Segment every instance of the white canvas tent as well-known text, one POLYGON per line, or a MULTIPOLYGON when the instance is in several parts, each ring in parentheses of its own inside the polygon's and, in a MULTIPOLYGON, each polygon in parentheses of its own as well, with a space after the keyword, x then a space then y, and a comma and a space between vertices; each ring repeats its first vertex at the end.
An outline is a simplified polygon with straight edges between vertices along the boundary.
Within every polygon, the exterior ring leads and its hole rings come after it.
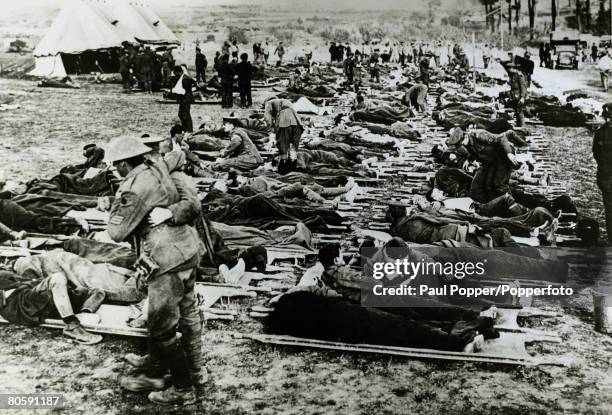
POLYGON ((126 1, 115 1, 110 4, 113 17, 117 19, 118 21, 117 25, 120 25, 128 31, 132 39, 145 43, 155 43, 160 40, 157 34, 152 27, 136 9, 133 5, 126 1))
POLYGON ((81 0, 67 0, 46 34, 33 51, 35 57, 46 56, 54 56, 60 53, 77 53, 82 51, 109 48, 115 46, 121 42, 115 30, 87 4, 81 0))
POLYGON ((72 60, 91 68, 99 61, 110 62, 117 57, 110 53, 111 49, 121 47, 122 42, 156 44, 166 45, 179 43, 178 39, 153 11, 145 6, 133 4, 127 0, 64 0, 63 7, 46 34, 33 51, 36 65, 30 75, 49 77, 62 77, 71 72, 73 65, 67 65, 66 60, 67 56, 72 56, 72 60))
POLYGON ((158 38, 163 40, 170 41, 175 41, 178 45, 179 41, 172 31, 161 19, 154 11, 152 8, 145 6, 141 4, 137 4, 133 6, 142 16, 155 32, 158 38))

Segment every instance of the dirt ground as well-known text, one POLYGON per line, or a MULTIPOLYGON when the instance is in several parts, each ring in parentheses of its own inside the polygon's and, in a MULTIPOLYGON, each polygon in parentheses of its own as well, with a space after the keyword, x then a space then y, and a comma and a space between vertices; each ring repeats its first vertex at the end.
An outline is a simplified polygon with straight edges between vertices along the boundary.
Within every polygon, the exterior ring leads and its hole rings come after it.
MULTIPOLYGON (((531 318, 525 323, 531 327, 557 331, 564 341, 559 344, 535 343, 528 350, 546 357, 562 357, 572 361, 571 367, 507 367, 487 364, 451 363, 262 346, 247 340, 234 339, 232 333, 261 332, 261 324, 247 317, 250 302, 232 303, 241 312, 235 322, 207 322, 205 329, 206 356, 213 381, 202 393, 201 404, 186 409, 194 412, 216 414, 277 413, 300 414, 330 413, 395 414, 423 413, 518 414, 581 413, 606 414, 612 412, 612 338, 594 332, 589 291, 582 286, 569 307, 552 300, 540 300, 537 306, 564 313, 558 318, 531 318)), ((0 80, 0 90, 17 90, 27 92, 16 100, 23 108, 0 114, 0 156, 3 162, 0 168, 8 178, 23 180, 54 175, 63 165, 79 161, 82 146, 90 142, 105 143, 112 137, 127 132, 168 131, 176 114, 177 107, 155 103, 156 96, 121 94, 119 85, 85 85, 79 90, 38 89, 29 81, 0 80)), ((2 325, 0 335, 0 392, 52 392, 64 394, 67 402, 64 414, 117 414, 186 413, 180 408, 160 408, 149 403, 144 394, 127 393, 118 387, 118 377, 129 370, 120 358, 125 352, 142 352, 144 344, 139 340, 107 336, 102 344, 90 347, 71 344, 56 330, 2 325)), ((558 175, 567 185, 571 195, 577 197, 580 208, 601 219, 601 200, 594 183, 594 167, 590 155, 591 133, 584 129, 541 128, 543 133, 552 135, 551 153, 558 163, 558 175)), ((195 106, 193 112, 195 123, 201 117, 220 118, 219 107, 195 106)), ((612 282, 612 275, 604 274, 602 278, 612 282)))

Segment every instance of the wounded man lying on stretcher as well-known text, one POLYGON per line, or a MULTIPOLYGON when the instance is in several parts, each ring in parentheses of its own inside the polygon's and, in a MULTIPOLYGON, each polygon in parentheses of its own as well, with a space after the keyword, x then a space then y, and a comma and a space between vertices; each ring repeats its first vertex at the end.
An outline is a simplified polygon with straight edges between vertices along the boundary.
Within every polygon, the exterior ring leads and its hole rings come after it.
POLYGON ((418 307, 406 307, 374 308, 366 307, 344 296, 349 290, 358 291, 361 286, 361 272, 351 271, 340 264, 340 254, 339 247, 333 245, 320 248, 319 259, 325 270, 316 285, 294 288, 280 298, 273 311, 266 320, 266 331, 275 334, 282 334, 322 340, 444 350, 454 351, 475 352, 482 348, 485 338, 495 338, 500 336, 493 327, 496 309, 491 307, 483 311, 465 308, 442 303, 436 298, 422 299, 418 307), (341 295, 329 286, 333 284, 336 288, 344 288, 341 295))
POLYGON ((66 325, 63 334, 83 344, 95 344, 101 341, 103 337, 88 332, 84 329, 75 314, 75 309, 81 313, 94 313, 106 298, 103 290, 84 288, 79 288, 69 285, 65 275, 61 273, 55 273, 45 278, 37 280, 32 280, 7 271, 0 271, 0 315, 9 322, 27 325, 38 325, 48 318, 61 318, 66 325))

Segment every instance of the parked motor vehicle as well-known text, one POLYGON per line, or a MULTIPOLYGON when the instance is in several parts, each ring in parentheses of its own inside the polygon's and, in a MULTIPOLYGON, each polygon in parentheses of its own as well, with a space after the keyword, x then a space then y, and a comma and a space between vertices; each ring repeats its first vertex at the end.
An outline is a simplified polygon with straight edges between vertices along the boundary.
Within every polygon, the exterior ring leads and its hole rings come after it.
POLYGON ((580 47, 580 41, 579 34, 572 31, 556 31, 551 33, 550 38, 550 44, 553 51, 552 61, 554 69, 579 69, 581 59, 579 55, 580 47))

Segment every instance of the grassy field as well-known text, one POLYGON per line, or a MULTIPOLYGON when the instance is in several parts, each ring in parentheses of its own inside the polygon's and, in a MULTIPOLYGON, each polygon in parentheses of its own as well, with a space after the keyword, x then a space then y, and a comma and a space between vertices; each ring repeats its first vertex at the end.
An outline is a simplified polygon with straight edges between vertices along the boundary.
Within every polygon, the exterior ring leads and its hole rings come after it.
MULTIPOLYGON (((594 332, 590 292, 582 287, 569 304, 564 305, 554 300, 539 300, 535 306, 562 313, 562 318, 529 318, 529 327, 558 332, 563 340, 560 344, 535 343, 527 350, 546 357, 563 357, 572 362, 571 367, 510 367, 485 364, 449 363, 263 346, 233 337, 233 333, 261 332, 261 324, 247 316, 253 300, 231 303, 240 312, 235 322, 206 322, 204 338, 207 362, 213 381, 201 394, 201 403, 189 408, 162 408, 148 403, 145 394, 133 394, 119 389, 118 377, 130 371, 120 357, 127 352, 142 352, 144 344, 139 340, 107 336, 102 344, 89 347, 71 344, 56 330, 0 325, 0 392, 52 392, 66 395, 66 414, 182 414, 187 412, 217 414, 356 414, 525 414, 578 413, 609 414, 612 410, 612 338, 594 332)), ((62 166, 81 161, 82 146, 92 142, 103 144, 115 136, 126 133, 167 133, 176 117, 177 106, 156 104, 157 95, 123 94, 120 86, 83 84, 80 90, 40 89, 32 81, 0 79, 0 92, 19 91, 16 101, 23 108, 0 113, 0 177, 24 181, 37 177, 52 177, 62 166)), ((557 164, 556 177, 563 181, 583 212, 602 220, 602 203, 594 178, 594 163, 590 154, 592 132, 585 129, 537 128, 551 139, 550 153, 557 164)), ((222 40, 231 10, 219 9, 216 15, 202 11, 186 15, 179 9, 169 14, 168 21, 184 41, 204 40, 209 33, 222 40)), ((247 25, 286 26, 295 15, 269 12, 264 22, 247 10, 240 15, 232 14, 232 24, 247 25)), ((215 106, 193 106, 192 113, 195 125, 202 118, 218 119, 228 111, 215 106)), ((332 21, 303 23, 322 27, 353 15, 330 14, 332 21)), ((322 45, 323 40, 316 36, 309 37, 302 32, 296 38, 322 45)), ((186 60, 192 57, 189 47, 177 54, 186 60)), ((15 57, 0 53, 0 61, 9 62, 15 57)), ((604 273, 601 278, 610 284, 612 275, 604 273)), ((261 104, 262 96, 255 92, 255 105, 261 104)), ((265 37, 265 30, 259 30, 256 36, 265 37)), ((36 35, 32 35, 31 44, 35 44, 36 35)))
MULTIPOLYGON (((348 413, 497 413, 536 414, 589 412, 603 414, 610 410, 612 385, 610 367, 611 339, 593 332, 589 292, 582 292, 568 308, 554 302, 538 304, 565 313, 561 318, 529 320, 534 327, 558 331, 564 341, 560 344, 534 344, 530 350, 546 356, 564 356, 573 361, 571 368, 550 367, 518 368, 478 364, 446 363, 327 352, 305 351, 263 346, 231 337, 233 332, 260 332, 260 324, 246 317, 249 303, 233 303, 241 312, 237 322, 208 322, 205 331, 206 354, 214 382, 202 395, 201 407, 189 408, 208 413, 348 413)), ((8 177, 20 180, 53 176, 63 165, 79 161, 82 145, 91 142, 104 143, 114 136, 127 132, 164 132, 170 128, 176 110, 175 106, 156 104, 154 96, 122 94, 118 85, 85 85, 79 90, 36 89, 30 81, 0 80, 0 89, 26 91, 17 101, 23 108, 1 114, 0 152, 3 162, 2 169, 8 177)), ((141 341, 107 336, 103 344, 91 348, 67 343, 59 331, 3 325, 0 330, 0 389, 4 392, 56 392, 65 394, 68 404, 66 413, 101 414, 124 413, 169 413, 148 403, 144 395, 136 395, 120 390, 117 378, 129 370, 120 359, 123 353, 142 350, 141 341)), ((571 194, 580 196, 579 205, 601 218, 601 202, 593 180, 593 165, 589 156, 591 135, 587 130, 546 128, 543 133, 554 137, 551 153, 559 163, 558 173, 567 183, 571 194), (566 152, 571 146, 572 156, 566 152)), ((219 118, 224 112, 218 107, 200 106, 193 109, 195 121, 200 117, 219 118)), ((256 103, 261 103, 261 96, 255 94, 256 103)))

